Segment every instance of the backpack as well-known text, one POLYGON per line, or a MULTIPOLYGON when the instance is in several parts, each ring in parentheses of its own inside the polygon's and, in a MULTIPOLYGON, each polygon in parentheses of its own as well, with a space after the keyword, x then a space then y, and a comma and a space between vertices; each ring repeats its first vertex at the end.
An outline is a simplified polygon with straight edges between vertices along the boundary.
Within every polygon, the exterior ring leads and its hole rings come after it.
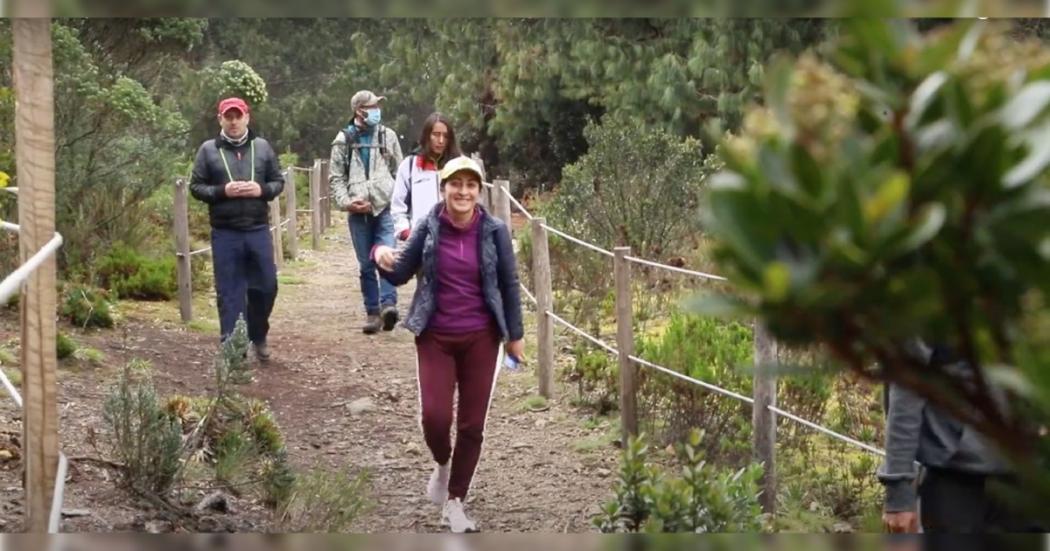
MULTIPOLYGON (((376 132, 379 139, 378 147, 374 145, 363 146, 366 147, 379 149, 384 161, 387 162, 389 169, 389 164, 392 154, 387 146, 385 138, 386 134, 386 127, 381 124, 376 127, 376 132)), ((353 143, 345 127, 340 130, 343 136, 348 151, 347 162, 344 168, 344 177, 348 182, 349 178, 349 169, 352 158, 352 150, 357 150, 363 147, 353 143)))

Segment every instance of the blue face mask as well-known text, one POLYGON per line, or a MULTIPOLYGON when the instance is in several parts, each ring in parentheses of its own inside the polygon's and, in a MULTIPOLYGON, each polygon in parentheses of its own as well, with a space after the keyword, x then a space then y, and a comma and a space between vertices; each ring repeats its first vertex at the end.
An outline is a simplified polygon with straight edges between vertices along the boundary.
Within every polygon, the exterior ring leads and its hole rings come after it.
POLYGON ((381 120, 381 108, 374 108, 366 110, 367 115, 365 119, 365 123, 369 126, 376 126, 381 120))

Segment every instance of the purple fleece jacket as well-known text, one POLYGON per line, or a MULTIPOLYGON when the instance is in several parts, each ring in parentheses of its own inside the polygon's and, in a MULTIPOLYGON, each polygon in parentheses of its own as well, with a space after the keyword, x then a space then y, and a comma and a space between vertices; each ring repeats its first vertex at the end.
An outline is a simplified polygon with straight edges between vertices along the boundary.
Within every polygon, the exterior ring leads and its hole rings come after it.
POLYGON ((441 227, 436 260, 436 298, 435 311, 427 328, 441 333, 456 333, 483 330, 495 321, 485 302, 481 281, 479 235, 481 215, 476 211, 467 228, 456 227, 443 208, 440 218, 441 227))

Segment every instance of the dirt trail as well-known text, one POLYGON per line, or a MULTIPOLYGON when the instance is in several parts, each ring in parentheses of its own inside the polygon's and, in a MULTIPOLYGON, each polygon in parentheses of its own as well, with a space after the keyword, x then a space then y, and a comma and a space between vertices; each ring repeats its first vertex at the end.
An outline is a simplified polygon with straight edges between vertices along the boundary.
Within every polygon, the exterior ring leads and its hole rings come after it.
MULTIPOLYGON (((438 532, 439 509, 425 498, 424 489, 432 464, 417 422, 418 408, 413 336, 403 328, 372 336, 361 334, 362 313, 355 257, 340 223, 325 236, 323 251, 301 251, 303 262, 284 271, 270 336, 274 360, 255 374, 256 381, 240 390, 246 394, 268 400, 284 433, 290 457, 295 467, 366 468, 372 473, 370 497, 375 507, 354 526, 357 532, 438 532), (351 415, 349 404, 367 398, 370 403, 364 411, 351 415)), ((527 411, 522 402, 535 390, 535 376, 529 371, 501 374, 488 422, 483 452, 467 506, 484 531, 578 532, 591 530, 590 519, 609 495, 616 468, 616 449, 600 443, 602 429, 585 429, 581 414, 568 405, 567 389, 542 412, 527 411)), ((201 394, 211 383, 211 363, 217 340, 215 335, 188 330, 178 322, 175 303, 131 305, 119 330, 99 332, 71 331, 78 341, 103 351, 109 357, 104 368, 77 361, 63 367, 60 376, 61 437, 64 451, 71 456, 100 456, 90 445, 93 427, 101 427, 101 403, 120 363, 135 356, 152 360, 161 393, 201 394)), ((148 509, 114 488, 111 471, 91 461, 74 461, 64 508, 86 514, 65 519, 64 530, 139 530, 149 518, 148 509)), ((21 494, 17 461, 0 461, 0 531, 16 531, 21 524, 21 494)), ((272 530, 268 513, 259 504, 234 501, 233 524, 239 530, 272 530)), ((7 396, 0 400, 0 450, 20 432, 21 420, 7 396)), ((17 312, 0 313, 0 344, 17 338, 17 312)), ((405 312, 413 290, 412 283, 399 289, 399 308, 405 312)), ((215 318, 213 303, 194 312, 197 317, 215 318)))

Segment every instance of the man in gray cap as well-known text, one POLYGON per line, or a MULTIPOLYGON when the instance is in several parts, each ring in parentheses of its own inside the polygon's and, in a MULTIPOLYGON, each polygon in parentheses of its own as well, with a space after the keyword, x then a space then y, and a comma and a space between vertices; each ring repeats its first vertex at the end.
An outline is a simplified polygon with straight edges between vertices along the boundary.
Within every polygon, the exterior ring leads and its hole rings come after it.
POLYGON ((402 159, 402 153, 396 132, 382 125, 380 104, 385 98, 367 90, 360 90, 351 97, 351 106, 354 116, 347 126, 336 135, 331 147, 329 179, 331 194, 340 210, 347 211, 350 236, 360 268, 360 283, 367 319, 362 329, 367 334, 374 334, 381 328, 386 331, 392 330, 399 318, 396 306, 397 296, 395 287, 380 277, 370 254, 375 245, 394 246, 394 228, 390 205, 394 181, 393 175, 402 159))

